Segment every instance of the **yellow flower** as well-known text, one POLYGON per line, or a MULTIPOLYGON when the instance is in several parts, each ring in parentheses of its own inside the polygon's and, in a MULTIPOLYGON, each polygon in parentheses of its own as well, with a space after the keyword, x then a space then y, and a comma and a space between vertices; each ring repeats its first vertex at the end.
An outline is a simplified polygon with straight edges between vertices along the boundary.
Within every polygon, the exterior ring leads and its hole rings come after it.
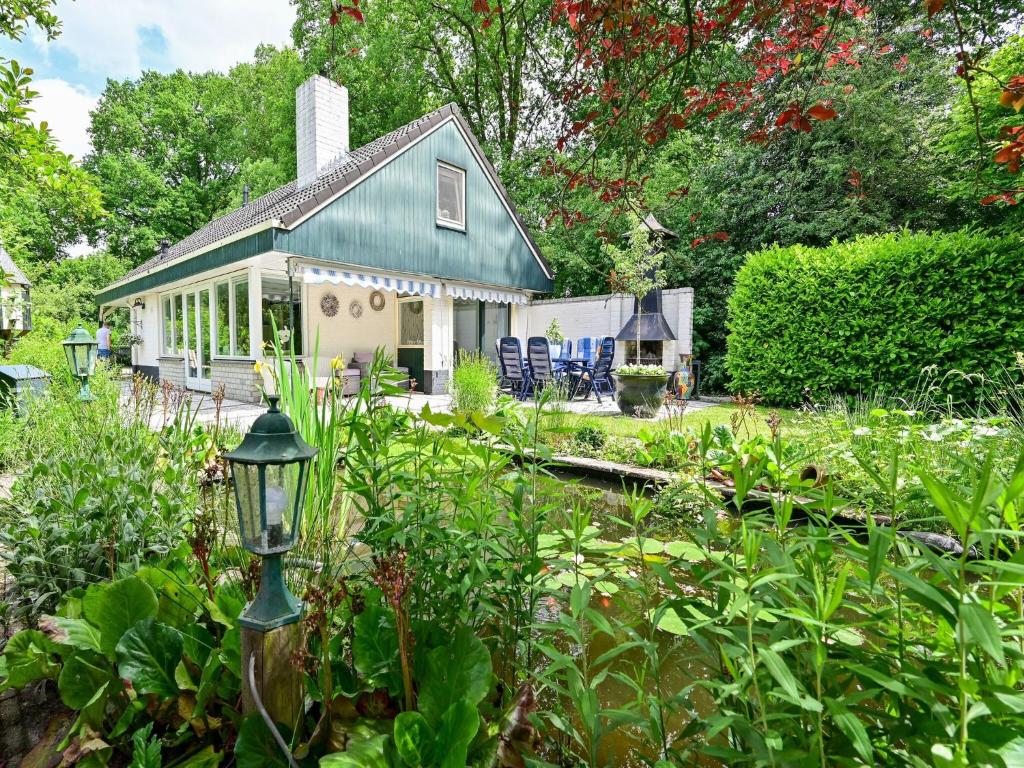
POLYGON ((263 365, 261 361, 256 361, 253 366, 254 372, 258 375, 262 375, 263 369, 263 365))
POLYGON ((332 371, 339 371, 345 369, 345 364, 343 359, 341 355, 338 355, 331 360, 330 363, 332 371))

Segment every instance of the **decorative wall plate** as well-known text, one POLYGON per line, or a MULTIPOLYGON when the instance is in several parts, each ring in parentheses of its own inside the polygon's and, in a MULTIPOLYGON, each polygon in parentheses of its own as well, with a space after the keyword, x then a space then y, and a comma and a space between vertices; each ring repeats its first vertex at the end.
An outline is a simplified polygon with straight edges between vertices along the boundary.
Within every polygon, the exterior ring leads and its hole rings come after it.
POLYGON ((320 307, 323 315, 329 318, 334 317, 338 314, 339 308, 339 299, 332 293, 327 293, 320 299, 320 307))
POLYGON ((358 319, 363 313, 363 306, 359 300, 353 300, 349 306, 349 312, 352 317, 358 319))
POLYGON ((380 290, 375 290, 370 294, 369 303, 371 309, 378 312, 384 309, 386 302, 384 295, 380 290))

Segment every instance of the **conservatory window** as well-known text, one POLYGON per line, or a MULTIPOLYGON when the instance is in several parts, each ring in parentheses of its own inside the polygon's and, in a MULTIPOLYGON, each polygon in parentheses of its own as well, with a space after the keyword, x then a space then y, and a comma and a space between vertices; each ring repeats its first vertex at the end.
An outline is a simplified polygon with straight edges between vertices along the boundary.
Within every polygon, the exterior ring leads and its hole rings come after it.
POLYGON ((438 163, 437 170, 437 201, 436 220, 438 225, 460 229, 465 229, 465 171, 442 163, 438 163))
POLYGON ((250 353, 248 280, 244 278, 217 283, 215 290, 216 320, 216 353, 220 356, 249 357, 250 353))

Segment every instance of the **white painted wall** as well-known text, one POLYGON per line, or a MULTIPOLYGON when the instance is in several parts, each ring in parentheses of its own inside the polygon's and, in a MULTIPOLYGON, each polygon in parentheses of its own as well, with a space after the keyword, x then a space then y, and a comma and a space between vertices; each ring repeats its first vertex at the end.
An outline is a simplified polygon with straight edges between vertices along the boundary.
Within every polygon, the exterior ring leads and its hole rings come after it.
POLYGON ((157 366, 159 357, 161 353, 162 329, 160 322, 159 294, 149 293, 129 298, 129 304, 130 328, 120 330, 130 331, 139 335, 143 338, 143 343, 132 349, 132 361, 134 365, 151 366, 157 366), (136 308, 132 306, 136 298, 141 298, 145 304, 144 308, 136 308))
MULTIPOLYGON (((614 294, 592 297, 577 297, 536 301, 525 307, 518 307, 512 318, 513 333, 524 343, 530 336, 543 336, 553 319, 557 318, 564 335, 575 342, 580 337, 616 336, 632 315, 633 298, 614 294)), ((692 354, 692 330, 693 288, 679 288, 662 291, 663 314, 677 337, 677 341, 666 343, 663 348, 663 364, 669 371, 678 368, 680 354, 692 354)), ((617 344, 615 365, 623 364, 623 346, 617 344)))
POLYGON ((319 331, 319 353, 318 362, 325 364, 335 357, 341 356, 345 362, 351 361, 354 353, 373 353, 378 346, 384 346, 393 358, 396 354, 398 309, 397 294, 384 290, 385 306, 381 311, 374 311, 369 304, 371 288, 327 285, 306 285, 303 297, 306 317, 306 354, 311 358, 316 338, 319 331), (331 293, 338 298, 339 310, 335 317, 327 318, 320 307, 321 298, 331 293), (353 318, 350 312, 350 304, 356 300, 363 306, 360 318, 353 318))

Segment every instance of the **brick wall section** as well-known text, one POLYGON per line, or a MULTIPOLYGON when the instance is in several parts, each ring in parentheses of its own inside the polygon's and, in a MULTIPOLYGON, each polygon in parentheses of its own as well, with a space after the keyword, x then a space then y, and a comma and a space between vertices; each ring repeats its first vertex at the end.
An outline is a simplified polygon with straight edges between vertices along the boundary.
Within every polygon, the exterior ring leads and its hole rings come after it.
POLYGON ((165 358, 158 359, 159 377, 161 381, 168 381, 179 387, 184 386, 185 381, 184 370, 184 363, 183 359, 165 358))
POLYGON ((261 402, 262 396, 260 389, 261 377, 255 372, 252 360, 213 360, 211 368, 211 376, 214 388, 223 382, 225 389, 225 396, 229 399, 245 402, 256 403, 261 402))

